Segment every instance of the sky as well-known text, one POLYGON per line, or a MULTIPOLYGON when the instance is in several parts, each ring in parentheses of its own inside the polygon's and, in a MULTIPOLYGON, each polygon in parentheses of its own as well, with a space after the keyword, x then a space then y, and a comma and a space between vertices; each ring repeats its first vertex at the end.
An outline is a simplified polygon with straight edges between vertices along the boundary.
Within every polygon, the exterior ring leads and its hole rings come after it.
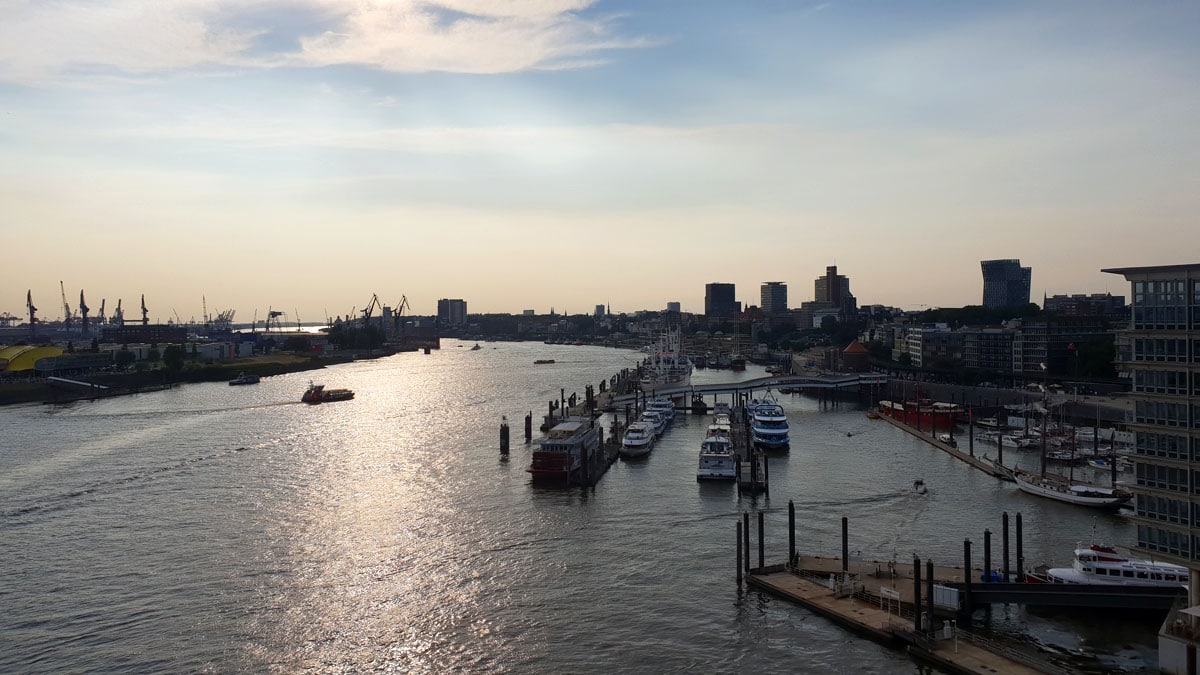
POLYGON ((705 283, 735 282, 738 301, 757 305, 763 281, 787 282, 790 307, 813 298, 813 280, 835 263, 860 302, 914 309, 981 303, 980 259, 1017 258, 1032 269, 1032 294, 1111 292, 1128 295, 1127 282, 1101 268, 1197 262, 1196 215, 1200 209, 1200 5, 1194 2, 827 2, 660 0, 172 0, 0 0, 0 311, 23 317, 27 290, 43 318, 62 317, 60 280, 74 309, 82 288, 93 311, 122 297, 129 318, 143 293, 153 321, 201 319, 203 313, 233 308, 244 322, 272 307, 306 323, 408 298, 412 314, 434 314, 438 298, 465 298, 469 312, 590 312, 599 303, 624 313, 680 302, 684 311, 702 312, 705 283))

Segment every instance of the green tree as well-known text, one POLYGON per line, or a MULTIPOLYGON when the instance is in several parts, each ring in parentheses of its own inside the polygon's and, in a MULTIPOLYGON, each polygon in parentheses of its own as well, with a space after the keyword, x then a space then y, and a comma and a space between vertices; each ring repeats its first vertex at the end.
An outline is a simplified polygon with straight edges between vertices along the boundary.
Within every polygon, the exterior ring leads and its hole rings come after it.
POLYGON ((157 362, 161 359, 161 355, 157 347, 152 346, 147 353, 147 361, 153 363, 157 362))
POLYGON ((179 345, 168 345, 164 350, 162 358, 165 367, 169 372, 177 373, 182 370, 184 363, 184 351, 179 345))

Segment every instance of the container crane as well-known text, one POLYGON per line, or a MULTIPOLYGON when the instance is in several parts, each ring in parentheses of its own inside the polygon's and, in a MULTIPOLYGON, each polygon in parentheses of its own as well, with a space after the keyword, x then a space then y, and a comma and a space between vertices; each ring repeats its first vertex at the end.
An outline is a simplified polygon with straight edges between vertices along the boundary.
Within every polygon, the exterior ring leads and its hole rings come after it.
POLYGON ((149 324, 148 315, 148 310, 145 304, 144 297, 142 293, 141 300, 142 326, 146 326, 149 324))
POLYGON ((106 319, 105 312, 106 299, 102 298, 102 302, 98 314, 97 321, 97 325, 103 325, 106 319))
POLYGON ((122 305, 122 299, 119 298, 112 319, 112 323, 116 324, 119 328, 124 326, 124 319, 122 305))
POLYGON ((402 294, 402 300, 396 305, 396 309, 393 315, 393 333, 399 336, 401 334, 403 325, 402 320, 403 314, 406 309, 412 310, 410 309, 406 296, 402 294))
POLYGON ((375 308, 379 307, 378 297, 374 293, 367 307, 362 311, 363 317, 363 328, 365 329, 369 327, 369 322, 375 308))
POLYGON ((89 324, 88 317, 90 308, 86 305, 83 288, 80 292, 79 311, 81 316, 82 328, 82 334, 89 334, 89 324))
POLYGON ((31 335, 35 332, 35 328, 37 321, 36 315, 37 309, 33 304, 31 298, 31 289, 27 291, 27 307, 29 318, 29 323, 31 335))
POLYGON ((64 311, 64 328, 69 332, 71 325, 71 311, 65 295, 65 288, 62 281, 60 279, 60 290, 62 298, 62 302, 64 311))

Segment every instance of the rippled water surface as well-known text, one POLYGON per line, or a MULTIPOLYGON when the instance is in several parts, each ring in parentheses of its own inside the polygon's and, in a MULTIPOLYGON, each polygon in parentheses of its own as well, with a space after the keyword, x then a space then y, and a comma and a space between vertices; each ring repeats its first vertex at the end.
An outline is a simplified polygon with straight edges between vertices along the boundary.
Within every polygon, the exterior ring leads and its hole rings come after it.
MULTIPOLYGON (((521 424, 526 411, 538 418, 561 391, 577 392, 636 362, 636 352, 531 343, 483 343, 480 351, 450 340, 432 354, 411 353, 263 380, 259 386, 185 385, 168 391, 60 407, 29 405, 0 410, 0 672, 105 671, 443 672, 447 670, 529 672, 693 671, 913 673, 918 669, 907 657, 859 639, 795 606, 735 587, 734 526, 741 509, 766 510, 768 563, 785 559, 787 499, 797 503, 799 549, 832 556, 840 551, 840 518, 850 518, 851 549, 871 559, 927 557, 959 565, 964 537, 981 544, 984 527, 1000 532, 1000 512, 1023 513, 1029 562, 1067 563, 1074 544, 1091 536, 1128 544, 1133 530, 1123 518, 1029 497, 846 405, 826 410, 811 398, 783 397, 792 424, 792 451, 771 463, 772 498, 740 502, 733 485, 694 481, 703 418, 681 415, 648 459, 614 464, 595 490, 544 490, 530 487, 521 424), (307 407, 297 401, 310 378, 357 391, 350 402, 307 407), (505 414, 512 423, 513 452, 507 461, 498 454, 499 422, 505 414), (917 476, 931 487, 924 499, 908 494, 917 476)), ((1028 612, 1011 607, 993 612, 992 630, 1094 658, 1097 670, 1153 667, 1154 622, 1028 612)), ((762 376, 754 366, 744 374, 697 370, 696 383, 762 376)))

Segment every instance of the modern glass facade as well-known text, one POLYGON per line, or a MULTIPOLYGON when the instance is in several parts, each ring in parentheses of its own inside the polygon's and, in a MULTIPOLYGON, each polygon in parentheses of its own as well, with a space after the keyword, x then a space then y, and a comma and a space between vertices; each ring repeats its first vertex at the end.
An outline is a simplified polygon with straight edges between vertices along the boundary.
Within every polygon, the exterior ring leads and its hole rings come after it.
POLYGON ((1134 435, 1135 493, 1135 519, 1137 523, 1137 548, 1158 558, 1188 566, 1192 570, 1189 605, 1200 604, 1200 401, 1200 263, 1184 265, 1108 269, 1103 271, 1122 275, 1132 284, 1132 318, 1118 340, 1117 367, 1132 385, 1133 414, 1128 426, 1134 435))
POLYGON ((981 261, 983 280, 983 294, 982 303, 985 308, 996 308, 1017 305, 1027 305, 1030 301, 1031 267, 1021 267, 1019 259, 993 260, 981 261))

